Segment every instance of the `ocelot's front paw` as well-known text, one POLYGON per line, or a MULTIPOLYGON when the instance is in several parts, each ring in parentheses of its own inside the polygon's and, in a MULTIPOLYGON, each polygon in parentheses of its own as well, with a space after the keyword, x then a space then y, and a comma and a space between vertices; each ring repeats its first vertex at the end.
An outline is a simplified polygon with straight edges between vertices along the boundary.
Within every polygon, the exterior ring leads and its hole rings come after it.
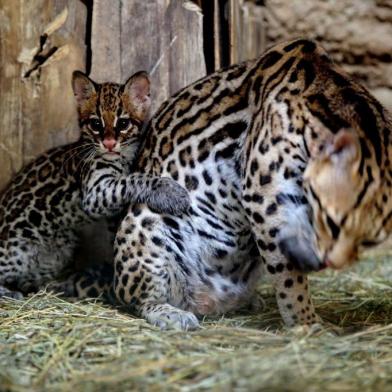
POLYGON ((158 327, 162 330, 167 330, 174 329, 186 331, 196 330, 200 327, 199 322, 196 316, 192 313, 188 311, 182 310, 168 304, 158 304, 154 305, 146 306, 142 314, 147 320, 151 324, 158 327))
POLYGON ((68 297, 76 297, 76 291, 74 283, 74 275, 72 275, 69 279, 62 281, 54 281, 49 283, 46 288, 47 291, 56 294, 60 294, 61 296, 68 297))
POLYGON ((305 241, 300 237, 291 236, 281 239, 278 244, 281 251, 286 257, 290 261, 292 262, 297 269, 304 272, 319 271, 326 267, 322 260, 319 259, 315 252, 310 243, 305 241))
POLYGON ((10 290, 2 286, 0 286, 0 298, 6 298, 19 299, 17 300, 23 299, 24 296, 23 295, 21 292, 17 291, 10 290))
POLYGON ((173 215, 180 215, 185 212, 190 208, 190 198, 186 189, 185 189, 172 179, 167 177, 163 177, 158 179, 152 188, 152 190, 148 198, 147 203, 151 208, 159 212, 172 214, 173 215))

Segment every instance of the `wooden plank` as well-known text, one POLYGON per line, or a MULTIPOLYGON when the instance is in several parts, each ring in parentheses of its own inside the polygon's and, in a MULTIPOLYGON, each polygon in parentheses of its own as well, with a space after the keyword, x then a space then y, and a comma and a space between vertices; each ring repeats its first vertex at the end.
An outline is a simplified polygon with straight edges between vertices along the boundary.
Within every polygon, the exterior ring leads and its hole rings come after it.
POLYGON ((250 59, 255 58, 265 50, 266 46, 266 33, 264 19, 264 7, 256 5, 252 2, 241 0, 229 0, 229 18, 230 40, 230 58, 231 64, 250 59))
POLYGON ((242 35, 242 27, 240 18, 241 8, 243 5, 243 0, 229 0, 228 5, 229 34, 229 44, 230 64, 234 64, 240 62, 240 54, 242 49, 239 44, 239 35, 242 35))
POLYGON ((69 2, 65 0, 37 0, 33 2, 26 0, 0 0, 0 34, 1 38, 0 51, 0 87, 2 94, 0 105, 0 135, 2 154, 0 154, 0 189, 21 166, 48 148, 74 140, 79 135, 70 80, 73 69, 84 69, 86 7, 80 2, 69 2))
POLYGON ((170 35, 168 35, 170 51, 170 63, 169 67, 170 81, 170 87, 169 91, 171 95, 185 86, 206 75, 206 67, 203 49, 203 17, 200 7, 189 1, 182 2, 180 1, 172 1, 169 6, 167 12, 166 19, 170 29, 170 35))
POLYGON ((93 9, 92 54, 92 77, 107 80, 124 81, 133 73, 139 70, 145 70, 151 74, 152 86, 152 112, 156 110, 162 102, 179 89, 206 74, 206 70, 203 51, 203 18, 199 7, 194 2, 179 0, 136 0, 122 3, 121 7, 105 0, 98 0, 93 9), (108 63, 120 64, 120 68, 114 67, 108 63), (114 28, 118 20, 120 14, 120 26, 114 28), (108 57, 107 53, 108 47, 113 48, 108 57))
MULTIPOLYGON (((151 73, 152 89, 152 112, 156 110, 161 103, 170 95, 169 86, 170 82, 169 71, 168 53, 169 49, 168 38, 168 33, 165 23, 165 14, 169 1, 163 0, 154 1, 148 0, 137 0, 124 3, 121 9, 121 35, 120 40, 122 49, 120 61, 121 65, 121 76, 123 81, 133 73, 140 70, 144 70, 151 73)), ((98 60, 93 57, 93 61, 98 60)))
POLYGON ((242 6, 240 15, 241 21, 241 41, 239 45, 240 48, 239 61, 255 58, 265 51, 267 46, 266 31, 267 25, 265 21, 265 7, 249 2, 245 2, 242 6))
POLYGON ((213 29, 214 33, 213 37, 214 41, 214 60, 215 70, 221 69, 222 65, 222 55, 221 50, 222 46, 221 35, 221 23, 220 18, 221 16, 219 0, 214 0, 214 25, 213 29))
POLYGON ((121 82, 122 78, 121 65, 121 39, 120 35, 121 27, 121 2, 112 2, 105 0, 94 0, 91 33, 91 50, 93 58, 91 69, 91 77, 97 82, 111 81, 116 82, 121 82))
POLYGON ((19 27, 21 10, 20 9, 20 3, 15 4, 11 1, 0 0, 0 7, 0 89, 1 93, 0 110, 0 189, 8 182, 12 174, 16 172, 21 166, 23 162, 23 131, 21 126, 22 120, 21 112, 22 110, 22 99, 21 94, 22 86, 20 82, 20 66, 16 60, 19 54, 19 48, 16 41, 20 39, 20 32, 19 27))

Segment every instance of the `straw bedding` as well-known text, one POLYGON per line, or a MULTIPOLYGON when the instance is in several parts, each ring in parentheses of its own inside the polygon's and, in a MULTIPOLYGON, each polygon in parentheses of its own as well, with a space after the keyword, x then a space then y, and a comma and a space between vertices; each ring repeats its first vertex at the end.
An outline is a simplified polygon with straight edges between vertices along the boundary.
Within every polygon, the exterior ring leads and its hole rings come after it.
POLYGON ((175 331, 163 332, 132 316, 123 310, 104 305, 97 301, 70 302, 44 292, 39 293, 23 301, 9 300, 0 302, 0 391, 94 391, 138 390, 159 391, 163 390, 184 391, 202 390, 275 391, 349 391, 392 390, 392 264, 390 256, 375 255, 342 274, 330 271, 312 275, 312 288, 317 310, 324 320, 323 325, 310 328, 287 329, 282 326, 270 285, 266 282, 260 284, 258 294, 264 301, 264 311, 257 313, 230 314, 220 318, 209 318, 203 321, 201 330, 189 333, 175 331))

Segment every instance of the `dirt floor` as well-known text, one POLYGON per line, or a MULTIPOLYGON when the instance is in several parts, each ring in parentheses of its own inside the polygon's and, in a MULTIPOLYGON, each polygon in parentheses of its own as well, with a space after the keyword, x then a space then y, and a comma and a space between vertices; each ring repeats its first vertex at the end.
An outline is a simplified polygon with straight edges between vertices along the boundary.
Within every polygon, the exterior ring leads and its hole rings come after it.
POLYGON ((0 303, 0 391, 114 391, 121 390, 156 391, 160 390, 187 391, 200 390, 251 391, 392 391, 392 261, 390 256, 375 256, 344 273, 329 271, 312 275, 312 288, 318 312, 324 319, 324 325, 310 329, 299 328, 288 330, 282 326, 270 285, 260 284, 259 294, 265 301, 265 310, 258 314, 245 313, 204 320, 199 331, 188 333, 175 331, 163 332, 117 309, 89 301, 71 303, 44 293, 33 296, 24 301, 8 301, 0 303))

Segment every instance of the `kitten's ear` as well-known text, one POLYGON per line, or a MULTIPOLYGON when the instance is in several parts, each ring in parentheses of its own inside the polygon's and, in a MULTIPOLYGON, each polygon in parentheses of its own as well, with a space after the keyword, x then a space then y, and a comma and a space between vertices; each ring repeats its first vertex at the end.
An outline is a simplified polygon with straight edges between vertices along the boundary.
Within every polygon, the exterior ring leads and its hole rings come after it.
POLYGON ((124 91, 129 95, 131 103, 135 108, 142 120, 144 120, 149 110, 151 105, 150 92, 150 81, 147 72, 141 71, 136 73, 127 80, 124 91))
POLYGON ((352 130, 346 129, 341 129, 331 140, 326 147, 326 153, 333 163, 338 164, 343 164, 345 165, 350 164, 356 160, 359 156, 360 148, 359 141, 357 136, 352 130))
POLYGON ((80 71, 74 71, 72 77, 72 84, 73 92, 77 102, 79 106, 85 101, 91 98, 92 94, 96 92, 95 83, 86 75, 80 71))

